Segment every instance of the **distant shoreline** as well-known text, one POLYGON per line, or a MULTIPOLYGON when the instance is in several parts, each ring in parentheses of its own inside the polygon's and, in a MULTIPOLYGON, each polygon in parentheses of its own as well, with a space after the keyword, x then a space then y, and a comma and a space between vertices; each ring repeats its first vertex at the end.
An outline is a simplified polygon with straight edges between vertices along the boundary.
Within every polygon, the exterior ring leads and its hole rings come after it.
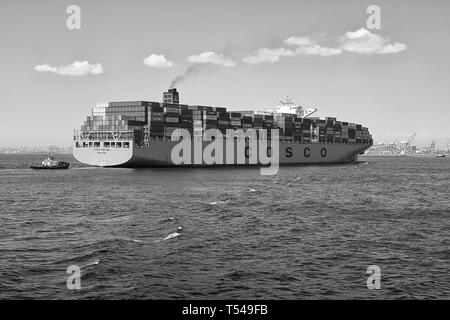
MULTIPOLYGON (((425 157, 434 158, 438 156, 438 154, 408 154, 403 156, 399 154, 369 154, 371 153, 367 154, 359 155, 359 157, 401 157, 425 157)), ((446 153, 442 153, 445 154, 443 155, 450 156, 450 155, 446 153)))
MULTIPOLYGON (((51 153, 48 151, 44 151, 40 152, 20 152, 14 153, 0 152, 0 155, 25 155, 42 154, 46 154, 51 153)), ((56 152, 58 153, 52 152, 54 154, 61 154, 70 155, 73 153, 65 152, 56 152)))

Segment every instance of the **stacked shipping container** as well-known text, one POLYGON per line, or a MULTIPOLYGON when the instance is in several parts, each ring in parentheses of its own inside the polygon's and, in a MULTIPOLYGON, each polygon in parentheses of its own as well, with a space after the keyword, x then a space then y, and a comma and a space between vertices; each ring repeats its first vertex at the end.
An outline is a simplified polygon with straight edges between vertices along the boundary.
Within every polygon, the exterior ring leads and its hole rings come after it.
POLYGON ((280 138, 284 140, 308 143, 316 141, 323 143, 372 143, 372 138, 367 128, 357 124, 337 121, 336 118, 328 117, 324 119, 314 118, 300 118, 292 114, 269 114, 265 112, 244 111, 238 112, 227 112, 226 107, 192 106, 168 103, 162 103, 142 101, 132 101, 130 102, 111 102, 106 109, 104 116, 89 116, 82 127, 82 131, 90 131, 107 130, 111 131, 130 130, 134 132, 136 143, 147 145, 150 139, 164 139, 171 136, 173 131, 178 128, 182 128, 188 130, 192 136, 203 135, 205 130, 218 128, 225 135, 227 129, 267 129, 268 137, 272 137, 272 129, 279 129, 280 138))
POLYGON ((182 105, 180 111, 180 120, 179 125, 180 123, 180 128, 188 130, 192 137, 193 133, 194 121, 193 114, 193 110, 189 109, 187 105, 182 105))
POLYGON ((164 108, 158 103, 152 103, 150 108, 148 110, 148 136, 153 138, 158 137, 163 137, 164 135, 164 108))
POLYGON ((179 128, 180 113, 180 109, 179 105, 167 103, 163 103, 164 115, 164 136, 166 137, 170 137, 175 129, 179 128))

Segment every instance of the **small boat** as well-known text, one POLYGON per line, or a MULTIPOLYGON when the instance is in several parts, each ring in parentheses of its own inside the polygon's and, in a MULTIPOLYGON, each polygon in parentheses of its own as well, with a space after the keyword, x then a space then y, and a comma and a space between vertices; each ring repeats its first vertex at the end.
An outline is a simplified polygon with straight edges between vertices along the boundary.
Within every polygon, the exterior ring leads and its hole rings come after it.
POLYGON ((29 167, 32 169, 68 169, 70 165, 68 162, 59 161, 55 160, 52 154, 51 153, 47 155, 47 156, 41 163, 40 165, 33 165, 29 167))
POLYGON ((437 156, 437 157, 442 158, 446 157, 446 155, 444 154, 440 154, 438 155, 437 156))

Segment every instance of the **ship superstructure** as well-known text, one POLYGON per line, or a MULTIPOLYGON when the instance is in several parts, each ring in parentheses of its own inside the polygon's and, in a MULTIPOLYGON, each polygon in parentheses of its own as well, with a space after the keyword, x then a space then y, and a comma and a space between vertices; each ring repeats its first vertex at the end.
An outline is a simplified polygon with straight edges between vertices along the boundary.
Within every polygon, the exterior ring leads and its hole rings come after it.
MULTIPOLYGON (((338 163, 355 161, 357 156, 372 145, 373 141, 368 129, 359 124, 340 121, 333 117, 324 118, 310 117, 317 109, 313 108, 304 108, 289 101, 284 101, 273 110, 259 111, 229 111, 224 107, 179 104, 179 91, 173 88, 163 94, 163 102, 139 101, 111 102, 97 105, 79 130, 74 130, 74 155, 77 160, 90 165, 108 167, 120 166, 129 167, 176 166, 171 156, 173 148, 183 139, 172 135, 175 130, 182 129, 189 133, 192 143, 200 141, 203 151, 215 138, 205 137, 205 132, 209 129, 217 129, 218 134, 222 133, 225 141, 230 130, 238 130, 244 133, 254 129, 257 133, 255 139, 269 139, 268 153, 275 129, 278 134, 276 138, 279 143, 278 150, 270 150, 270 152, 278 152, 280 164, 313 163, 338 163)), ((234 148, 233 162, 215 163, 211 165, 239 165, 239 152, 245 152, 245 157, 249 158, 251 141, 244 137, 246 147, 242 150, 234 148)), ((194 162, 185 164, 202 166, 210 163, 194 162)), ((243 164, 256 164, 248 161, 243 164)), ((224 141, 224 153, 227 152, 224 141)), ((234 137, 236 144, 240 143, 234 137)))

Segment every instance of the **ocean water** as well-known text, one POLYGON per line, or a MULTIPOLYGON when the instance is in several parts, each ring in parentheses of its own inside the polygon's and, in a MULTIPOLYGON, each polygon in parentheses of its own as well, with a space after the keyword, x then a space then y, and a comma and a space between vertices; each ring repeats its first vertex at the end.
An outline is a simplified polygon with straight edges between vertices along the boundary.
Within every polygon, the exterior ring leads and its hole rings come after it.
POLYGON ((450 299, 450 158, 384 157, 364 157, 358 165, 305 166, 282 167, 277 176, 260 176, 258 168, 152 169, 104 169, 83 166, 67 155, 58 158, 73 163, 71 170, 51 171, 31 171, 27 166, 41 160, 42 155, 0 155, 0 299, 123 299, 450 299), (377 265, 381 271, 381 290, 367 289, 367 267, 377 265), (68 266, 78 266, 81 271, 81 290, 67 289, 68 266))

